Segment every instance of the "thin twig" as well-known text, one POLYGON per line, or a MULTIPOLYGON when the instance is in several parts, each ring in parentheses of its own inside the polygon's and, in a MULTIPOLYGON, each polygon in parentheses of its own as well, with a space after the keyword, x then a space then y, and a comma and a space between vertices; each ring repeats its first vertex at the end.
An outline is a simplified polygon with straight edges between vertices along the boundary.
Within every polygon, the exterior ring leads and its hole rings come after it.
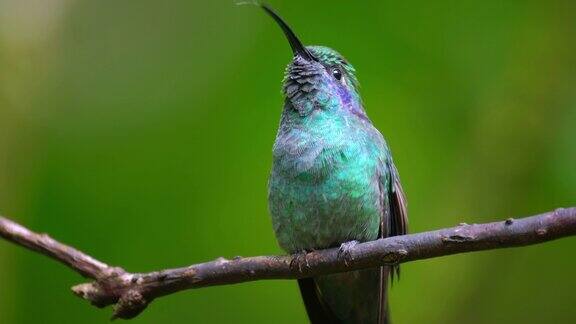
POLYGON ((221 285, 268 279, 294 279, 372 267, 388 264, 395 264, 459 253, 536 244, 576 234, 576 208, 566 208, 530 217, 483 224, 462 224, 455 227, 389 238, 358 244, 350 248, 349 257, 344 260, 339 254, 337 248, 310 252, 304 258, 300 255, 275 256, 237 257, 230 260, 222 258, 182 268, 169 269, 147 273, 130 273, 120 268, 107 265, 71 247, 58 242, 47 235, 33 232, 10 220, 0 217, 0 236, 10 241, 46 255, 63 263, 84 276, 96 280, 72 287, 73 293, 99 307, 115 304, 114 318, 131 318, 139 314, 155 298, 183 290, 216 285, 221 285))

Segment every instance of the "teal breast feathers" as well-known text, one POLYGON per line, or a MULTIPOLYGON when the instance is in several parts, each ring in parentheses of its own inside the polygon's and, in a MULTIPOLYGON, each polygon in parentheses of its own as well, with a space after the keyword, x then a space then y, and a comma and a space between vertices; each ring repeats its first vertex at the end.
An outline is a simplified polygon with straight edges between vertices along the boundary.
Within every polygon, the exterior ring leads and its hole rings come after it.
MULTIPOLYGON (((353 116, 336 115, 340 117, 328 121, 316 119, 312 116, 308 121, 312 122, 316 121, 316 127, 292 127, 288 130, 279 132, 274 149, 274 162, 269 185, 269 198, 273 224, 279 243, 283 249, 293 252, 314 248, 319 249, 338 245, 343 242, 354 240, 363 241, 377 239, 380 217, 382 209, 380 196, 378 166, 384 154, 384 147, 382 141, 374 141, 372 134, 366 132, 366 128, 354 124, 365 122, 353 116)), ((330 118, 327 114, 319 114, 319 119, 330 118)))

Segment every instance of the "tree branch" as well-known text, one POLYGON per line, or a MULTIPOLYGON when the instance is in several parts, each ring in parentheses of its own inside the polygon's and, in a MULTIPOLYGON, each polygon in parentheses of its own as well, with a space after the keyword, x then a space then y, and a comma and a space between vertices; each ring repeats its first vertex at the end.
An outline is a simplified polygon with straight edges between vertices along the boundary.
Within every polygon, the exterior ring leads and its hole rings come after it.
POLYGON ((61 243, 44 234, 35 233, 8 219, 0 217, 0 236, 17 244, 46 255, 66 265, 80 274, 96 281, 75 286, 71 289, 76 295, 99 307, 115 304, 113 318, 132 318, 144 310, 151 301, 158 297, 188 289, 268 279, 295 279, 391 264, 395 264, 459 253, 536 244, 576 234, 576 208, 567 208, 521 219, 481 224, 461 224, 455 227, 382 239, 353 246, 347 258, 339 257, 337 248, 315 251, 304 255, 237 257, 230 260, 222 258, 181 268, 169 269, 146 273, 130 273, 121 268, 110 266, 91 257, 76 249, 61 243))

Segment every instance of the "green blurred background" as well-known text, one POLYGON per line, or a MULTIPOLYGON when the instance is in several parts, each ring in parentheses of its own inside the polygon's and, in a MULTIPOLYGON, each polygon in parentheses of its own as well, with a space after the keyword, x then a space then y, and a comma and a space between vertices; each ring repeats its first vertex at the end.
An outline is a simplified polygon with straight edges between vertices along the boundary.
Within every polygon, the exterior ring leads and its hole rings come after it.
MULTIPOLYGON (((234 6, 232 1, 141 1, 0 0, 0 213, 78 247, 104 261, 136 272, 181 266, 221 256, 279 254, 267 211, 266 184, 271 161, 271 151, 282 103, 280 82, 291 52, 278 27, 257 8, 234 6)), ((411 230, 415 232, 466 223, 485 222, 529 215, 576 203, 576 3, 572 1, 288 1, 269 1, 287 19, 306 44, 330 45, 344 54, 357 68, 368 113, 391 145, 409 200, 411 230)), ((394 323, 572 323, 576 314, 576 239, 571 238, 532 247, 467 254, 405 264, 401 282, 393 287, 391 295, 394 323)), ((46 258, 0 240, 0 323, 101 323, 109 321, 111 309, 99 310, 70 294, 69 286, 84 281, 77 274, 46 258)), ((306 317, 294 281, 264 281, 183 292, 157 300, 133 323, 304 323, 306 317)))

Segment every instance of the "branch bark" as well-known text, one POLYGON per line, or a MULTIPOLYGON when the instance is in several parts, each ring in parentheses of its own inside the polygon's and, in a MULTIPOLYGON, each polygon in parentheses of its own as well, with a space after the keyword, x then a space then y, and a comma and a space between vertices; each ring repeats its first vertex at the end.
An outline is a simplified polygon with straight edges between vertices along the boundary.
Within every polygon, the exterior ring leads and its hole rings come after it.
POLYGON ((236 257, 232 259, 219 258, 213 261, 191 265, 187 267, 161 270, 147 273, 130 273, 121 268, 108 265, 72 247, 63 244, 44 234, 35 233, 8 219, 0 217, 0 236, 12 242, 48 256, 64 264, 83 276, 95 280, 72 287, 73 293, 99 307, 115 305, 113 318, 129 319, 136 316, 144 310, 151 301, 158 297, 188 289, 268 279, 295 279, 424 259, 466 252, 522 246, 540 243, 576 234, 576 208, 567 208, 529 217, 482 224, 461 224, 455 227, 382 239, 354 245, 345 259, 339 255, 338 248, 314 251, 303 255, 236 257))

